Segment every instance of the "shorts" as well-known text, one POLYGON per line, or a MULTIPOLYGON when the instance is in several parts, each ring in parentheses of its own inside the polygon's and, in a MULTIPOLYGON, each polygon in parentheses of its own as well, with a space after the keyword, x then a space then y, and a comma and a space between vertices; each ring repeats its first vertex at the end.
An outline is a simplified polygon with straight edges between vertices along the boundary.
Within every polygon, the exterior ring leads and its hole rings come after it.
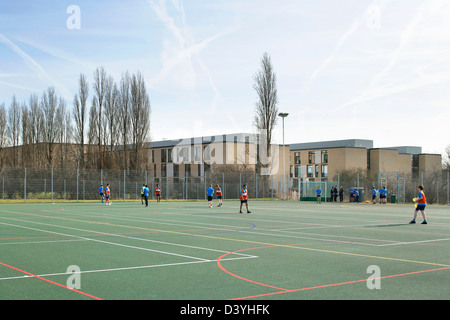
POLYGON ((162 195, 159 193, 157 193, 156 196, 159 197, 162 195))
POLYGON ((248 202, 247 198, 246 200, 241 200, 241 204, 246 203, 248 202))
POLYGON ((376 199, 376 195, 372 195, 372 200, 375 200, 376 199))
POLYGON ((424 210, 425 210, 426 206, 426 204, 418 204, 415 210, 415 211, 424 210))
POLYGON ((386 199, 386 195, 380 195, 380 199, 386 199))
POLYGON ((145 197, 144 194, 141 194, 141 198, 144 198, 145 197))
POLYGON ((103 197, 103 193, 100 193, 100 196, 103 197))
POLYGON ((208 201, 212 201, 213 199, 213 197, 212 196, 208 196, 208 201))
POLYGON ((217 199, 222 199, 222 197, 223 196, 219 195, 218 194, 217 199))

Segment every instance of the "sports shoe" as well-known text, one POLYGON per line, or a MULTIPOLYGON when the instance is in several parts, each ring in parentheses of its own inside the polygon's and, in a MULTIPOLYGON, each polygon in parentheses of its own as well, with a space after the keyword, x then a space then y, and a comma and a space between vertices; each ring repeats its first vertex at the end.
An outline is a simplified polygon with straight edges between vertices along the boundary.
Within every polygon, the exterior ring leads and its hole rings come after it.
POLYGON ((422 224, 427 224, 427 221, 426 220, 421 223, 422 224))
POLYGON ((238 212, 242 214, 242 211, 240 211, 238 212))
POLYGON ((408 223, 413 224, 417 223, 416 222, 415 220, 412 220, 408 223))
POLYGON ((247 211, 247 214, 251 213, 251 211, 247 211))

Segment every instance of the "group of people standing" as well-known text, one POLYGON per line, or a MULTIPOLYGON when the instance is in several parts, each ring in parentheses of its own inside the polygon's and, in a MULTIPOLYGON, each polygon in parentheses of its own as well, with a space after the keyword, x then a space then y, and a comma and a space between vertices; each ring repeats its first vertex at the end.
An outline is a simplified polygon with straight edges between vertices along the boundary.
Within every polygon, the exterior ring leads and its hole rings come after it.
MULTIPOLYGON (((216 184, 215 190, 211 184, 208 189, 206 191, 208 199, 208 205, 211 209, 213 206, 213 196, 215 192, 218 202, 217 207, 221 207, 223 204, 223 194, 222 190, 218 184, 216 184)), ((239 213, 242 213, 242 208, 245 203, 247 213, 251 213, 251 211, 249 211, 248 204, 248 195, 247 186, 243 185, 240 191, 240 209, 239 213)))
MULTIPOLYGON (((343 202, 344 190, 342 186, 341 186, 338 191, 337 186, 333 186, 335 187, 332 187, 330 193, 330 197, 332 202, 338 202, 338 196, 339 198, 339 202, 343 202)), ((316 190, 317 202, 317 203, 321 203, 322 195, 322 191, 320 187, 316 190)))
MULTIPOLYGON (((145 207, 148 207, 148 198, 150 194, 150 190, 146 184, 143 184, 141 188, 141 204, 144 204, 145 202, 145 207)), ((161 195, 161 188, 158 183, 155 188, 155 193, 157 201, 157 203, 160 203, 161 195)))

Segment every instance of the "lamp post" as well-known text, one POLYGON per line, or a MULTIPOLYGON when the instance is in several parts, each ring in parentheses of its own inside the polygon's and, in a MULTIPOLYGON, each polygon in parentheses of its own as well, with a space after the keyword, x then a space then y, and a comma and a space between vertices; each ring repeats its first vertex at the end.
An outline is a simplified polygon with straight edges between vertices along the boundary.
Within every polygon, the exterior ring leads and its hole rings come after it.
POLYGON ((290 114, 286 113, 279 113, 278 116, 282 118, 282 122, 283 138, 283 200, 287 199, 286 198, 286 184, 285 177, 286 179, 285 172, 285 150, 284 131, 284 119, 290 114))

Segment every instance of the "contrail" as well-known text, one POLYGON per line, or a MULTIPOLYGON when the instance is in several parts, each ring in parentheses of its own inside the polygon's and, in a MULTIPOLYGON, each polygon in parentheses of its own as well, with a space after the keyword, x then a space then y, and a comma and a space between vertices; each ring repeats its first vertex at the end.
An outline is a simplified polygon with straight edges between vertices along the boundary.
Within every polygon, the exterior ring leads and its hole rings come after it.
POLYGON ((27 65, 41 78, 49 82, 59 89, 63 94, 64 96, 68 97, 72 96, 70 92, 47 74, 42 66, 38 64, 35 60, 2 34, 0 32, 0 41, 6 45, 22 58, 27 65))

